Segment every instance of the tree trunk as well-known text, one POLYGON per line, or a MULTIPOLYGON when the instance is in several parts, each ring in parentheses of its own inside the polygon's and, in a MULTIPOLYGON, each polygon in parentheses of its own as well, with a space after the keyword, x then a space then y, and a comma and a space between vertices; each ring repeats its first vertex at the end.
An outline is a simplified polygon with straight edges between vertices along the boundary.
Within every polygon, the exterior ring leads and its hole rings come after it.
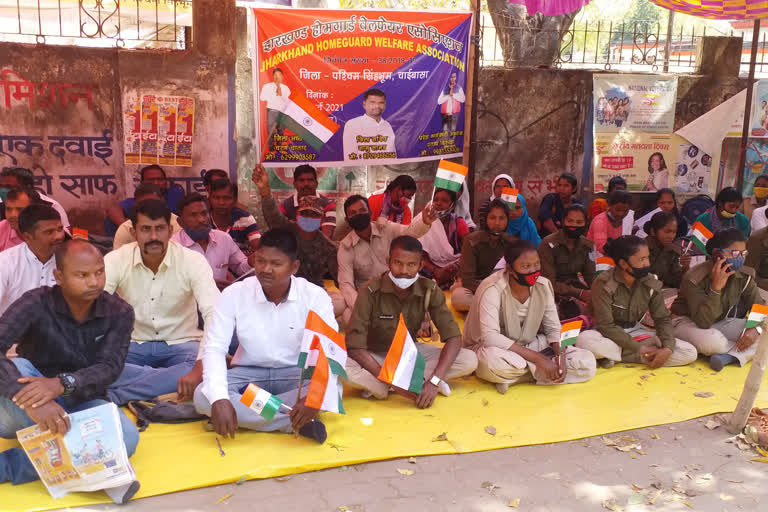
POLYGON ((495 27, 498 40, 501 47, 506 67, 552 67, 560 53, 561 41, 568 31, 575 17, 579 13, 580 9, 571 13, 555 16, 543 16, 540 12, 530 17, 525 6, 512 4, 507 0, 487 0, 491 16, 495 27))
POLYGON ((756 352, 753 358, 750 370, 747 377, 742 394, 735 410, 730 419, 728 426, 728 430, 733 434, 737 434, 743 431, 746 425, 747 420, 756 400, 759 391, 768 365, 768 329, 764 323, 762 333, 757 342, 759 344, 756 352))

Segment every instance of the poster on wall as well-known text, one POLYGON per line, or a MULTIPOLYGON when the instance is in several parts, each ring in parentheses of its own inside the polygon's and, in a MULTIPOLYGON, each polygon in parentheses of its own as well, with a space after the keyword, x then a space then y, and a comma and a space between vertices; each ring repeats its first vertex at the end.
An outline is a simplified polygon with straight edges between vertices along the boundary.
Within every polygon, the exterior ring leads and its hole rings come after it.
POLYGON ((260 157, 266 167, 295 166, 307 162, 322 166, 354 167, 444 159, 461 156, 464 142, 464 120, 471 13, 383 11, 254 9, 256 32, 254 68, 256 116, 260 135, 260 157))
POLYGON ((707 194, 709 191, 711 174, 713 162, 712 156, 706 153, 696 146, 690 143, 686 142, 678 145, 678 149, 676 175, 676 191, 682 194, 707 194))
POLYGON ((194 134, 195 100, 190 97, 165 95, 158 93, 142 93, 134 92, 125 95, 123 114, 125 133, 125 163, 147 165, 154 164, 184 167, 192 167, 192 149, 194 134))
POLYGON ((677 85, 677 77, 666 77, 639 75, 619 75, 608 74, 594 76, 593 120, 595 153, 594 164, 594 192, 604 192, 611 177, 620 175, 626 179, 630 192, 654 192, 658 189, 673 186, 675 179, 674 172, 677 153, 672 143, 677 85))
MULTIPOLYGON (((755 138, 768 138, 768 81, 764 80, 760 80, 755 86, 752 109, 750 137, 755 138)), ((739 137, 743 128, 740 126, 738 130, 739 137)), ((743 114, 741 117, 743 123, 743 114)))

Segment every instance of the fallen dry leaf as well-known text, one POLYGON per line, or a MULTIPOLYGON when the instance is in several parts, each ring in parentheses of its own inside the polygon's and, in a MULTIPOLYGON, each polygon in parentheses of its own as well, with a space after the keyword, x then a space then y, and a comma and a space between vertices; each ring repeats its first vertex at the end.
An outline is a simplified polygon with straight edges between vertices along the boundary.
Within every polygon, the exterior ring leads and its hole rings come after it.
POLYGON ((446 431, 442 433, 432 440, 433 442, 440 441, 446 441, 448 440, 446 431))
POLYGON ((730 495, 724 493, 720 493, 719 496, 719 498, 723 501, 730 501, 734 499, 734 497, 730 495))
POLYGON ((707 429, 712 430, 716 429, 720 426, 720 422, 713 420, 715 419, 708 419, 704 425, 707 429))
POLYGON ((631 484, 631 488, 636 492, 640 492, 644 489, 634 484, 631 484))
POLYGON ((274 478, 274 480, 281 482, 285 482, 288 481, 292 479, 293 475, 286 475, 288 476, 283 476, 274 478))
POLYGON ((605 500, 602 503, 602 507, 608 510, 610 510, 614 512, 622 512, 623 508, 617 504, 613 498, 605 500))
POLYGON ((517 498, 510 500, 507 505, 510 508, 517 508, 520 504, 521 500, 520 498, 517 498))
POLYGON ((638 456, 634 453, 630 453, 630 457, 633 459, 636 459, 637 457, 638 456))
POLYGON ((695 391, 694 396, 704 398, 706 398, 714 396, 714 393, 710 392, 696 392, 695 391))
POLYGON ((481 403, 484 407, 489 405, 489 401, 485 399, 482 399, 481 403))
POLYGON ((759 446, 756 446, 755 448, 761 456, 766 457, 768 457, 768 451, 765 450, 759 446))
POLYGON ((501 487, 489 481, 485 481, 481 484, 481 488, 487 489, 489 493, 494 494, 495 490, 501 487))
POLYGON ((216 503, 219 504, 232 497, 234 495, 232 494, 228 494, 219 499, 216 503))
POLYGON ((340 511, 338 512, 348 512, 350 509, 346 506, 340 506, 338 510, 340 511))
POLYGON ((397 471, 399 473, 404 476, 412 476, 414 473, 414 471, 407 469, 402 469, 398 468, 397 471))
POLYGON ((657 433, 653 433, 652 435, 651 433, 651 438, 656 440, 660 440, 661 439, 659 435, 657 433))
POLYGON ((606 436, 601 436, 601 441, 607 446, 616 446, 617 444, 615 440, 610 438, 606 436))
POLYGON ((497 432, 496 428, 493 426, 486 426, 484 430, 485 430, 485 432, 493 436, 495 436, 497 432))
POLYGON ((759 458, 754 458, 750 460, 754 462, 768 463, 768 457, 757 457, 759 458))
POLYGON ((686 501, 682 501, 682 504, 692 509, 694 509, 694 507, 690 502, 686 501))
POLYGON ((235 483, 237 485, 241 485, 246 481, 246 477, 245 476, 241 476, 235 483))
POLYGON ((417 462, 415 458, 414 457, 410 457, 408 460, 408 462, 412 464, 416 464, 417 462))
POLYGON ((644 375, 640 376, 640 379, 646 380, 647 379, 652 375, 649 374, 644 375))
POLYGON ((650 505, 654 505, 655 502, 658 498, 663 492, 663 490, 662 489, 658 489, 654 495, 653 496, 653 497, 648 500, 648 504, 650 505))

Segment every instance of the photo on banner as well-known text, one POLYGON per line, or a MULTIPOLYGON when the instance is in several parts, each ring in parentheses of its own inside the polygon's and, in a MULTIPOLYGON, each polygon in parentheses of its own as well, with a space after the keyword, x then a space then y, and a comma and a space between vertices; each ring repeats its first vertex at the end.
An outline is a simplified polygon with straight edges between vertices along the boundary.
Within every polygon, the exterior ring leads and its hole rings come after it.
POLYGON ((594 164, 594 192, 606 192, 609 179, 615 176, 621 176, 627 181, 629 190, 633 192, 654 192, 659 189, 674 186, 674 171, 677 155, 672 143, 677 89, 677 77, 620 74, 600 74, 593 77, 594 111, 593 120, 595 153, 594 164))
POLYGON ((713 160, 712 156, 703 152, 695 145, 686 142, 678 145, 678 149, 676 173, 676 191, 682 194, 709 194, 710 180, 712 170, 713 160))
MULTIPOLYGON (((768 81, 764 80, 760 80, 757 84, 754 95, 752 109, 750 138, 768 138, 768 81)), ((738 131, 741 132, 741 126, 738 131)))
POLYGON ((289 167, 309 162, 316 166, 353 167, 445 159, 461 156, 464 142, 465 103, 467 99, 467 69, 472 13, 345 10, 253 9, 256 25, 256 58, 254 64, 256 119, 260 135, 260 157, 266 167, 289 167))

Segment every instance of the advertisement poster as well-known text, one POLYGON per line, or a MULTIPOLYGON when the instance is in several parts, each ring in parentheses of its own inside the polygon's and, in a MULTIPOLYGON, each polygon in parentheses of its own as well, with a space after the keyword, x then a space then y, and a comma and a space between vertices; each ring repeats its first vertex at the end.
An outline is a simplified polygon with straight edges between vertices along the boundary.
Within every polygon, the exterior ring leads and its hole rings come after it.
MULTIPOLYGON (((755 138, 768 138, 768 80, 759 80, 755 87, 753 99, 750 137, 755 138)), ((742 127, 739 125, 738 135, 741 136, 742 127)), ((743 114, 741 117, 743 123, 743 114)))
POLYGON ((256 56, 254 68, 256 114, 263 162, 266 167, 296 166, 309 161, 316 166, 354 167, 443 159, 461 156, 464 140, 464 121, 471 13, 419 12, 363 10, 306 10, 254 9, 256 24, 256 56))
POLYGON ((678 146, 676 177, 677 186, 676 187, 677 192, 684 194, 705 194, 709 193, 710 180, 713 162, 712 156, 702 151, 695 145, 688 143, 683 143, 678 146))
POLYGON ((593 101, 594 107, 593 118, 595 154, 594 163, 594 192, 605 192, 609 180, 615 176, 622 176, 627 182, 629 190, 633 192, 654 192, 659 189, 674 186, 677 152, 672 143, 673 137, 677 84, 677 77, 665 77, 638 75, 594 75, 593 84, 594 96, 593 101))
POLYGON ((124 96, 125 164, 140 164, 145 165, 154 164, 185 167, 192 167, 192 147, 194 132, 195 103, 193 98, 150 93, 142 94, 135 93, 124 96))
POLYGON ((768 141, 764 140, 750 138, 746 150, 743 186, 743 193, 746 195, 752 195, 752 191, 755 179, 762 174, 768 174, 768 141))

